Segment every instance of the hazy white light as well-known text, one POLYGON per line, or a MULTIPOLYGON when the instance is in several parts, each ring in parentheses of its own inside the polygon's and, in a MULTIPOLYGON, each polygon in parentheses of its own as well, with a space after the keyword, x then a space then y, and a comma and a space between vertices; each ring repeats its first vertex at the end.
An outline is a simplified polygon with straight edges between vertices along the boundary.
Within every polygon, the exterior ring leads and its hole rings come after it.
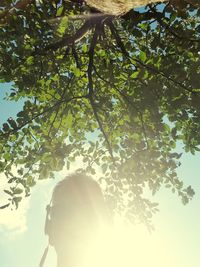
MULTIPOLYGON (((12 211, 10 208, 8 208, 1 210, 0 215, 0 231, 10 238, 13 238, 16 234, 20 234, 26 231, 27 229, 27 221, 26 217, 27 211, 29 207, 29 199, 27 198, 22 201, 20 207, 16 210, 15 210, 14 206, 12 211)), ((1 183, 0 184, 0 192, 3 192, 3 190, 8 188, 8 185, 6 176, 2 173, 1 172, 0 179, 1 183)), ((1 193, 0 199, 0 203, 3 205, 8 203, 8 199, 7 201, 8 195, 5 193, 1 193)), ((13 168, 13 173, 16 173, 16 169, 13 168)))
POLYGON ((120 267, 124 266, 129 267, 137 266, 144 267, 163 267, 176 266, 175 259, 169 252, 169 244, 165 244, 164 241, 160 240, 152 235, 150 235, 144 227, 126 227, 118 226, 110 231, 104 231, 96 244, 93 244, 91 248, 88 248, 88 253, 86 253, 85 263, 80 266, 87 267, 103 267, 120 267))

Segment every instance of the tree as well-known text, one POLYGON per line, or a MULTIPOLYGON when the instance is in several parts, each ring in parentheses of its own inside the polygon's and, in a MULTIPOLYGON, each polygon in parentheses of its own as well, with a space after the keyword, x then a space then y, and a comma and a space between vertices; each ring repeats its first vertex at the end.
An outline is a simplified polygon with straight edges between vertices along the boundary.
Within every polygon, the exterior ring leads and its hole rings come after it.
POLYGON ((88 173, 94 174, 98 166, 102 169, 103 176, 100 181, 106 183, 106 197, 113 210, 119 212, 132 221, 138 220, 149 224, 152 215, 157 209, 157 204, 143 197, 143 191, 146 186, 155 194, 162 185, 178 193, 184 205, 195 195, 191 185, 185 188, 177 176, 176 170, 181 156, 174 150, 178 141, 182 141, 186 152, 194 153, 199 150, 200 140, 199 112, 200 96, 200 62, 199 58, 200 38, 200 24, 199 20, 200 10, 198 1, 168 1, 164 4, 150 4, 139 11, 132 9, 121 17, 102 13, 87 5, 82 1, 23 1, 16 2, 22 6, 12 7, 12 1, 3 2, 0 15, 1 23, 0 34, 1 42, 0 76, 1 82, 13 82, 12 91, 8 99, 15 101, 25 99, 23 110, 18 113, 16 118, 11 118, 3 124, 0 134, 0 145, 1 153, 0 170, 5 172, 11 189, 5 191, 9 196, 9 200, 17 206, 25 192, 26 197, 30 194, 30 189, 38 180, 54 176, 54 172, 62 169, 66 166, 70 169, 70 163, 81 157, 88 173), (18 168, 18 176, 12 174, 13 166, 18 168))

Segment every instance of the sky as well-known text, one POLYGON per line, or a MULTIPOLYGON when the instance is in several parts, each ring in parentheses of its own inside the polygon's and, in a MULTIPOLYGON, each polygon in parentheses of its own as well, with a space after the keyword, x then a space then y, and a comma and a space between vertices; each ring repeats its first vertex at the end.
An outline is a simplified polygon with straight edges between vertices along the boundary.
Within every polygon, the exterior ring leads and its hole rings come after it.
MULTIPOLYGON (((183 206, 180 199, 168 189, 163 188, 151 199, 160 203, 159 207, 160 211, 154 216, 153 221, 156 230, 150 235, 143 225, 136 226, 129 229, 117 228, 116 240, 112 244, 115 250, 115 262, 111 260, 114 266, 125 266, 156 267, 160 266, 165 267, 199 267, 200 239, 200 215, 199 211, 200 199, 200 192, 199 171, 200 159, 199 154, 194 156, 189 154, 184 153, 181 160, 181 165, 178 170, 179 177, 184 181, 185 185, 191 185, 194 189, 196 193, 192 201, 188 205, 183 206), (121 252, 117 253, 118 249, 121 252)), ((53 188, 58 181, 66 176, 68 172, 64 170, 57 174, 57 178, 53 180, 48 179, 40 182, 33 188, 31 197, 25 199, 17 210, 0 210, 0 267, 34 267, 39 266, 40 258, 47 243, 47 238, 44 233, 45 209, 50 200, 53 188)), ((9 117, 14 117, 23 105, 23 101, 19 102, 10 102, 4 99, 5 94, 10 91, 11 84, 0 84, 0 125, 9 117)), ((56 267, 56 256, 53 248, 51 248, 47 257, 44 267, 56 267)), ((4 205, 6 195, 2 192, 6 185, 6 181, 4 175, 0 173, 0 203, 4 205)), ((81 162, 76 162, 71 171, 80 166, 81 162)), ((109 252, 111 247, 106 247, 104 242, 105 247, 109 252)), ((182 149, 180 144, 177 151, 182 149)))

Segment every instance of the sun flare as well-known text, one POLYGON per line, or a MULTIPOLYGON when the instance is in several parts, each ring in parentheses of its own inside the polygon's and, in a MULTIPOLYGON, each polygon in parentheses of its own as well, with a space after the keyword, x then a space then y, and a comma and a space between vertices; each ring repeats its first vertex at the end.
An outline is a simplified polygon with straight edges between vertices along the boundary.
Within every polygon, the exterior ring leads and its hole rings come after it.
POLYGON ((88 248, 84 261, 86 264, 81 264, 81 266, 86 267, 103 267, 101 266, 108 267, 131 267, 135 266, 146 267, 163 267, 176 266, 174 257, 170 254, 168 249, 169 245, 165 244, 165 242, 151 234, 143 227, 133 227, 117 226, 113 229, 108 231, 104 229, 104 232, 101 232, 101 235, 96 244, 93 244, 92 247, 88 248))

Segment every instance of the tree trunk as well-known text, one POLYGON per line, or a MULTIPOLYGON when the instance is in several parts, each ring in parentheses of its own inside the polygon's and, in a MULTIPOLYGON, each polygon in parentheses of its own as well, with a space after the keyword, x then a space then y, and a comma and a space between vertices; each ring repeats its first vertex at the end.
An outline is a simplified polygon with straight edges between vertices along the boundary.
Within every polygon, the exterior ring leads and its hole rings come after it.
POLYGON ((104 13, 116 16, 120 16, 125 14, 130 10, 133 8, 144 6, 151 3, 162 2, 167 1, 165 0, 159 0, 161 1, 155 0, 111 0, 113 1, 107 0, 86 0, 86 3, 90 6, 95 8, 103 13, 104 13))

